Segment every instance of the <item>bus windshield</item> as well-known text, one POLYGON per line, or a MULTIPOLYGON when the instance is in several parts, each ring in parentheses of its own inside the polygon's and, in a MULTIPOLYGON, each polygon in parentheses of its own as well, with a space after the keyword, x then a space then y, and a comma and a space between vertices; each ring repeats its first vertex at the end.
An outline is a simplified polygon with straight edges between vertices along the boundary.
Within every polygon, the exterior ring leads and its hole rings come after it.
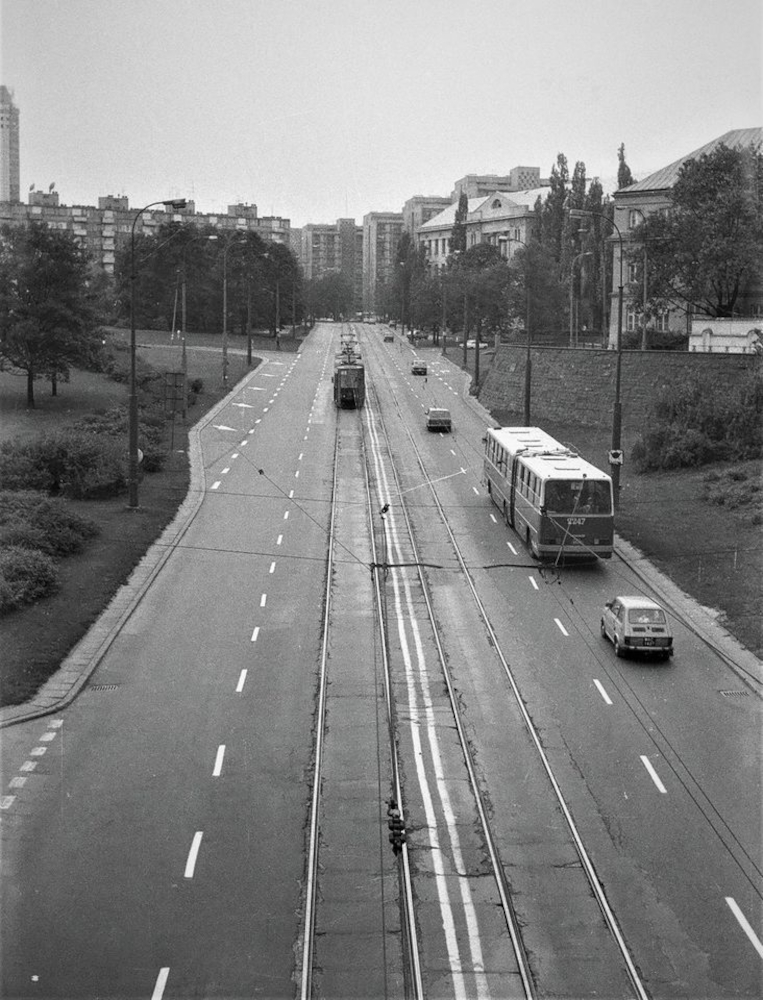
POLYGON ((611 514, 611 504, 609 484, 603 481, 579 480, 548 480, 545 484, 544 504, 549 514, 579 515, 590 514, 611 514))

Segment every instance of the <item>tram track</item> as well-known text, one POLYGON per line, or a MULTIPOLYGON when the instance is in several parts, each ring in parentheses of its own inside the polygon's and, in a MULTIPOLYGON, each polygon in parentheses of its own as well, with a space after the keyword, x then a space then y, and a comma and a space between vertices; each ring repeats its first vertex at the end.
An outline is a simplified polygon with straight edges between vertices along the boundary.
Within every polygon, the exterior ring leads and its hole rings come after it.
MULTIPOLYGON (((447 535, 461 574, 502 670, 516 705, 521 713, 526 731, 541 763, 555 801, 563 816, 572 842, 591 891, 617 950, 634 997, 648 1000, 649 994, 629 950, 618 921, 612 909, 561 787, 520 691, 519 686, 470 573, 460 546, 450 525, 436 489, 411 430, 403 419, 405 436, 420 470, 422 482, 428 489, 442 525, 447 535)), ((511 888, 505 875, 508 860, 499 858, 491 825, 483 800, 471 743, 466 734, 461 717, 463 708, 451 676, 422 566, 418 570, 429 616, 436 638, 438 657, 448 691, 454 719, 467 768, 483 834, 516 960, 520 969, 525 998, 535 996, 534 987, 511 897, 511 888)), ((421 562, 418 553, 401 483, 395 472, 396 493, 406 524, 417 564, 421 562)), ((390 389, 396 409, 401 410, 395 389, 391 385, 390 389)), ((371 399, 379 405, 372 390, 371 399)), ((387 436, 387 445, 391 454, 391 447, 387 436)))

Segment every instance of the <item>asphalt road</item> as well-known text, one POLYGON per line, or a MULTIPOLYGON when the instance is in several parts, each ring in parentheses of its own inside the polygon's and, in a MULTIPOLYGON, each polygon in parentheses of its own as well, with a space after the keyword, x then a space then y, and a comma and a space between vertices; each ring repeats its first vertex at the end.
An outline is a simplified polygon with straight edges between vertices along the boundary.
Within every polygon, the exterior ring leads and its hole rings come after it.
MULTIPOLYGON (((15 800, 3 813, 2 997, 292 997, 302 883, 335 419, 329 383, 337 328, 317 328, 298 357, 272 357, 241 385, 201 434, 206 493, 199 512, 80 696, 64 711, 3 731, 2 786, 15 800)), ((364 326, 364 353, 393 442, 420 548, 434 564, 427 576, 498 836, 542 995, 584 997, 589 980, 601 983, 609 957, 595 927, 596 905, 570 886, 580 875, 544 782, 522 741, 516 706, 427 498, 426 480, 435 480, 440 499, 637 965, 654 998, 759 997, 763 992, 761 934, 761 700, 730 666, 677 618, 675 658, 668 665, 619 660, 598 635, 599 608, 613 594, 643 592, 644 582, 619 560, 598 568, 542 575, 491 505, 481 480, 483 416, 463 399, 464 374, 432 353, 427 380, 409 375, 412 351, 398 340, 383 345, 380 327, 364 326), (427 435, 423 414, 427 405, 449 406, 454 416, 453 435, 427 435), (410 427, 426 461, 424 476, 406 438, 410 427)), ((435 931, 440 911, 421 886, 422 923, 435 931)), ((431 977, 432 996, 454 995, 447 974, 431 977)), ((496 968, 503 958, 490 947, 485 953, 496 968)))

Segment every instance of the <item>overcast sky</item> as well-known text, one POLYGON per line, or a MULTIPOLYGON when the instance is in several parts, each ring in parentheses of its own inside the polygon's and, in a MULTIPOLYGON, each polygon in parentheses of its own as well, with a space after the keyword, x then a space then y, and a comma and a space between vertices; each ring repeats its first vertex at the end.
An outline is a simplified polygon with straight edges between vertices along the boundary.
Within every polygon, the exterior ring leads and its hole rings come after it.
POLYGON ((611 184, 617 172, 617 147, 623 141, 632 173, 640 178, 729 130, 761 125, 761 0, 330 0, 2 0, 0 82, 13 89, 21 120, 21 198, 32 184, 45 191, 53 181, 63 204, 97 204, 98 196, 126 194, 133 208, 167 197, 193 197, 198 211, 217 212, 236 202, 256 203, 260 214, 288 217, 293 226, 362 217, 369 211, 398 211, 413 194, 449 195, 455 180, 467 173, 507 173, 515 165, 538 166, 547 177, 559 151, 611 184))

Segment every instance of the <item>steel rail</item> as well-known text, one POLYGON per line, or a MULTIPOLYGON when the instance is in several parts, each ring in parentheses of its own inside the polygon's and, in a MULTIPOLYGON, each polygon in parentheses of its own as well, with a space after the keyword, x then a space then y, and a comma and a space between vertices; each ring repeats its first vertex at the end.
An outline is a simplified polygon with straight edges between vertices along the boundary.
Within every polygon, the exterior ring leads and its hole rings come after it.
MULTIPOLYGON (((373 520, 373 504, 365 428, 361 420, 361 436, 369 528, 373 565, 373 583, 376 607, 380 628, 385 704, 389 737, 393 792, 401 817, 405 821, 397 739, 397 722, 392 690, 392 683, 388 649, 385 605, 380 577, 380 567, 373 520)), ((424 992, 414 905, 412 879, 407 841, 403 841, 400 854, 402 870, 401 877, 403 892, 403 911, 410 978, 415 1000, 424 1000, 424 992)), ((386 536, 386 524, 383 528, 386 536)), ((366 404, 369 394, 367 389, 366 404)))
MULTIPOLYGON (((605 921, 622 956, 629 978, 639 1000, 649 1000, 649 995, 639 975, 620 928, 571 813, 520 692, 517 682, 501 649, 500 644, 464 559, 460 547, 452 530, 433 484, 429 483, 430 492, 447 533, 461 569, 522 715, 525 726, 539 756, 567 825, 590 886, 605 921)), ((427 480, 427 472, 410 429, 406 425, 405 429, 422 473, 427 480)))
MULTIPOLYGON (((529 961, 522 941, 519 923, 510 896, 510 890, 491 829, 473 760, 471 749, 463 724, 454 685, 441 640, 440 631, 431 600, 429 589, 420 562, 412 524, 404 499, 400 481, 394 462, 390 457, 390 465, 413 554, 422 591, 453 716, 476 805, 479 818, 507 928, 512 944, 526 1000, 533 1000, 535 995, 529 961)), ((389 436, 384 421, 380 417, 380 422, 387 446, 391 456, 389 436)), ((417 450, 416 458, 421 461, 417 450)))
POLYGON ((300 1000, 308 1000, 312 997, 313 961, 315 930, 320 802, 326 712, 329 621, 331 609, 331 594, 335 538, 337 478, 339 441, 339 430, 337 424, 334 450, 330 517, 326 565, 326 579, 319 678, 319 693, 315 727, 315 757, 311 800, 308 851, 306 870, 306 889, 303 928, 301 979, 300 1000))

